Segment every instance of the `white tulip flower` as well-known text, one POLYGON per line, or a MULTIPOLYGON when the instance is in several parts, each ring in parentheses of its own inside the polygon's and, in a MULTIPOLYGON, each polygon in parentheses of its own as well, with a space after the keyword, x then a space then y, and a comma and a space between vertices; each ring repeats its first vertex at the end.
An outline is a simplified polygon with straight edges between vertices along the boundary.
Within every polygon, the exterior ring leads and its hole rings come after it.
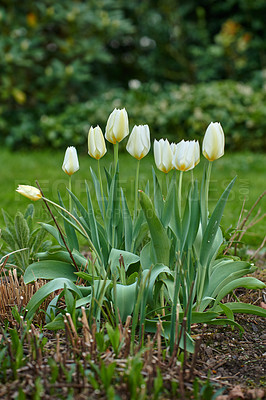
POLYGON ((92 126, 89 131, 88 138, 88 152, 90 156, 98 160, 104 156, 107 150, 106 151, 106 146, 103 134, 101 128, 98 126, 94 128, 92 126))
POLYGON ((208 127, 205 134, 203 141, 202 148, 203 155, 210 161, 213 161, 219 158, 224 155, 224 151, 225 141, 224 133, 220 123, 216 122, 215 123, 211 122, 208 127))
POLYGON ((155 140, 154 143, 154 153, 155 163, 158 169, 165 173, 167 173, 173 168, 172 164, 173 154, 171 147, 167 139, 166 140, 160 139, 159 141, 155 140))
POLYGON ((75 172, 79 170, 79 163, 76 148, 72 146, 71 146, 66 149, 66 150, 64 159, 62 167, 63 171, 70 176, 74 174, 75 172))
POLYGON ((139 160, 146 156, 150 149, 150 133, 148 125, 142 125, 136 126, 136 124, 133 128, 126 147, 127 151, 134 157, 139 160))
POLYGON ((129 133, 129 129, 128 116, 126 111, 125 108, 121 110, 115 108, 111 114, 110 115, 107 122, 105 133, 105 137, 110 143, 115 144, 123 140, 129 133))

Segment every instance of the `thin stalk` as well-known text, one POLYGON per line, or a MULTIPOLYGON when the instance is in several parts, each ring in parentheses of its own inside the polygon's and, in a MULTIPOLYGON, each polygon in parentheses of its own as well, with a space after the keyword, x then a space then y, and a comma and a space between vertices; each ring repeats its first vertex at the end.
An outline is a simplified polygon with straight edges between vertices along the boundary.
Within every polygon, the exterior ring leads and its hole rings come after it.
POLYGON ((104 196, 103 187, 101 174, 100 165, 100 159, 98 159, 98 176, 100 184, 101 196, 103 207, 103 217, 105 217, 105 209, 104 196))
POLYGON ((194 182, 194 173, 192 168, 191 173, 191 182, 193 188, 194 182))
POLYGON ((181 220, 181 214, 182 216, 181 209, 182 205, 181 200, 182 189, 182 185, 183 171, 180 171, 179 178, 178 195, 178 201, 179 215, 181 220))
POLYGON ((135 222, 137 217, 137 212, 138 198, 138 194, 139 178, 140 161, 141 160, 137 160, 136 174, 135 181, 135 196, 134 213, 134 217, 133 221, 135 222))
MULTIPOLYGON (((56 219, 47 203, 48 199, 45 198, 41 188, 37 180, 36 179, 36 183, 43 197, 42 198, 48 210, 48 211, 53 219, 60 235, 65 246, 75 267, 78 272, 79 270, 71 251, 68 246, 66 242, 63 234, 59 225, 58 224, 56 219)), ((64 209, 63 209, 66 213, 68 211, 64 209)))
POLYGON ((114 173, 116 172, 118 161, 118 154, 119 146, 119 142, 116 142, 114 145, 114 173))
POLYGON ((206 179, 205 192, 205 196, 206 204, 205 202, 206 218, 206 223, 205 227, 207 225, 208 215, 208 200, 209 188, 211 172, 212 166, 212 162, 210 161, 208 161, 207 174, 206 179))
MULTIPOLYGON (((72 210, 72 199, 70 193, 69 194, 69 209, 71 213, 72 210)), ((72 179, 71 181, 72 176, 70 174, 69 179, 69 191, 72 192, 72 179)))

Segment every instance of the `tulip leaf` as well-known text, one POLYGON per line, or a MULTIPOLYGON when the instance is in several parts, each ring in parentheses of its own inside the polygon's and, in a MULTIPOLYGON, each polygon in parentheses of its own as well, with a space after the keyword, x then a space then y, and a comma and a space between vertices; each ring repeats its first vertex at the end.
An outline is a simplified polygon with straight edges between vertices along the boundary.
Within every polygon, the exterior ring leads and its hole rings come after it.
MULTIPOLYGON (((228 303, 225 303, 226 307, 232 311, 234 313, 242 313, 251 314, 263 317, 266 317, 266 310, 261 307, 251 304, 244 303, 240 302, 232 302, 228 303)), ((221 302, 213 309, 215 310, 212 311, 221 313, 223 311, 221 306, 221 302)))
POLYGON ((142 191, 139 192, 140 202, 141 206, 144 212, 144 214, 148 224, 154 248, 157 263, 161 263, 165 265, 169 265, 169 259, 170 245, 169 240, 166 229, 165 229, 157 216, 153 205, 149 197, 142 191))
POLYGON ((140 255, 140 263, 143 270, 147 269, 149 270, 154 263, 154 260, 152 260, 152 249, 154 254, 154 251, 151 245, 151 242, 148 242, 142 249, 140 255))
POLYGON ((167 227, 168 226, 172 215, 175 202, 176 187, 175 182, 175 176, 173 175, 167 194, 164 204, 162 215, 162 222, 165 227, 167 227))
POLYGON ((43 301, 52 293, 60 289, 64 289, 64 287, 66 287, 76 293, 79 297, 83 297, 81 292, 78 288, 71 280, 64 278, 56 278, 46 284, 39 289, 38 290, 32 297, 27 305, 26 309, 28 310, 27 314, 27 318, 30 319, 34 316, 34 314, 37 310, 43 301))
MULTIPOLYGON (((72 259, 67 251, 60 250, 58 251, 49 251, 37 253, 35 255, 35 259, 40 261, 47 260, 51 260, 60 261, 72 264, 72 259)), ((78 267, 84 269, 90 262, 90 260, 87 260, 83 255, 78 252, 74 251, 72 252, 72 256, 73 256, 78 267)))
POLYGON ((57 229, 53 226, 49 224, 40 222, 39 224, 49 233, 56 239, 60 246, 65 248, 65 246, 59 233, 57 229))
POLYGON ((102 217, 104 220, 104 210, 106 209, 107 205, 107 200, 105 196, 101 191, 100 183, 97 177, 92 168, 90 168, 90 170, 92 177, 94 185, 97 201, 99 206, 102 217))
MULTIPOLYGON (((64 219, 64 225, 65 231, 67 238, 67 240, 68 248, 69 246, 71 253, 75 248, 78 252, 79 250, 79 245, 75 229, 67 221, 69 218, 68 214, 63 211, 62 212, 62 213, 66 219, 64 219)), ((58 193, 59 203, 61 207, 65 208, 63 201, 59 192, 58 193)))
POLYGON ((239 331, 243 333, 244 331, 243 327, 235 321, 230 319, 224 318, 220 318, 222 319, 215 319, 210 321, 206 321, 207 324, 214 325, 222 325, 222 326, 226 325, 230 325, 239 329, 239 331))
POLYGON ((132 233, 133 229, 132 224, 132 220, 128 206, 127 201, 124 195, 123 190, 121 187, 121 199, 122 203, 123 219, 124 234, 125 240, 125 249, 126 251, 130 251, 132 246, 132 233))
POLYGON ((153 297, 154 285, 157 278, 161 273, 170 274, 171 274, 169 267, 164 265, 160 263, 159 263, 155 265, 149 270, 145 269, 143 272, 143 279, 146 280, 147 278, 147 282, 145 286, 147 290, 147 300, 149 301, 149 305, 153 303, 153 297))
POLYGON ((108 262, 110 265, 111 270, 113 273, 117 271, 116 270, 118 267, 120 270, 120 264, 121 256, 123 259, 122 261, 126 272, 128 268, 131 264, 133 264, 139 262, 140 258, 140 257, 134 254, 127 251, 117 249, 113 248, 110 253, 108 262))
POLYGON ((161 188, 157 177, 155 171, 153 167, 152 168, 153 179, 154 187, 154 205, 156 213, 160 220, 162 220, 162 218, 164 207, 164 203, 161 188))
POLYGON ((200 261, 202 266, 208 265, 211 260, 213 256, 213 246, 219 226, 223 213, 229 194, 235 181, 236 176, 230 183, 225 190, 221 196, 216 206, 208 223, 205 231, 203 236, 200 257, 200 261))
POLYGON ((72 264, 54 260, 47 260, 36 262, 28 266, 23 277, 25 284, 35 281, 38 279, 49 279, 62 278, 66 278, 72 281, 76 281, 75 270, 74 266, 72 264))
POLYGON ((231 282, 230 282, 223 287, 219 293, 216 299, 213 307, 215 307, 220 301, 224 297, 229 293, 235 289, 240 287, 244 287, 250 289, 264 289, 266 286, 263 282, 253 277, 245 277, 237 279, 236 279, 231 282))
MULTIPOLYGON (((120 316, 123 323, 126 320, 127 316, 132 314, 133 311, 135 306, 135 301, 137 286, 137 282, 134 283, 130 285, 126 285, 116 284, 116 299, 113 298, 113 301, 116 301, 117 306, 119 310, 120 316)), ((112 297, 114 296, 114 292, 112 289, 112 297)))
POLYGON ((47 323, 46 322, 45 329, 54 330, 65 329, 64 318, 62 314, 63 313, 59 313, 53 320, 47 323))

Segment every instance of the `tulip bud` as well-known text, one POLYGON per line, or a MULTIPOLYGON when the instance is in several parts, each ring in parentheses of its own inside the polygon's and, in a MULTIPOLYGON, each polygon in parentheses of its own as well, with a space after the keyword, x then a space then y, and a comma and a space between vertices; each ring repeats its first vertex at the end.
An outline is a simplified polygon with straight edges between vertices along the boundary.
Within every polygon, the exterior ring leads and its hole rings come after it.
POLYGON ((72 146, 66 149, 65 155, 62 167, 63 171, 70 176, 74 174, 75 172, 79 170, 79 163, 76 148, 72 146))
POLYGON ((104 156, 107 150, 106 151, 106 146, 105 142, 101 128, 98 126, 94 128, 92 126, 89 131, 88 138, 88 152, 90 156, 98 160, 104 156))
POLYGON ((30 199, 31 200, 36 201, 43 197, 41 193, 40 190, 32 186, 26 185, 19 185, 16 191, 22 195, 30 199))
POLYGON ((115 109, 113 110, 108 119, 105 132, 105 138, 110 142, 114 144, 121 141, 129 134, 128 117, 125 107, 123 110, 115 109))
POLYGON ((167 173, 173 168, 172 164, 173 154, 171 147, 167 139, 166 140, 160 139, 159 141, 155 140, 154 143, 154 153, 155 163, 158 169, 165 173, 167 173))
POLYGON ((203 140, 202 149, 203 154, 209 161, 213 161, 223 156, 224 152, 225 139, 223 130, 220 123, 216 122, 215 123, 211 122, 208 127, 207 129, 203 140))
POLYGON ((148 125, 141 125, 137 126, 135 125, 132 131, 127 144, 126 148, 129 153, 134 157, 139 160, 146 156, 150 149, 150 133, 148 125))

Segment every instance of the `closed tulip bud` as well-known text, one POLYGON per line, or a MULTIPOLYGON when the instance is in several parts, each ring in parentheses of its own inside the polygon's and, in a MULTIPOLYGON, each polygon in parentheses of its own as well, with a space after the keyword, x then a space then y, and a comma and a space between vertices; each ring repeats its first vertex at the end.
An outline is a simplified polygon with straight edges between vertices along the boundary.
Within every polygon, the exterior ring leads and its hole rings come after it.
POLYGON ((39 189, 35 187, 27 185, 19 185, 16 191, 22 195, 30 199, 31 200, 36 201, 43 197, 39 189))
POLYGON ((62 167, 63 171, 70 176, 74 174, 75 172, 79 170, 79 163, 76 148, 72 146, 71 146, 66 149, 66 150, 64 159, 62 167))
POLYGON ((167 173, 173 168, 172 164, 173 154, 171 147, 167 139, 166 140, 160 139, 159 141, 155 140, 154 143, 154 153, 155 163, 158 169, 165 173, 167 173))
POLYGON ((106 146, 103 134, 101 128, 98 126, 94 128, 92 126, 89 131, 88 138, 88 152, 90 156, 98 160, 104 156, 107 150, 106 151, 106 146))
POLYGON ((148 125, 141 125, 137 126, 135 125, 132 131, 127 144, 126 148, 129 153, 134 157, 139 160, 146 156, 150 149, 150 133, 148 125))
POLYGON ((210 161, 213 161, 219 158, 224 155, 224 151, 225 139, 223 130, 220 123, 216 122, 215 123, 211 122, 208 127, 205 134, 203 141, 202 148, 203 155, 210 161))
POLYGON ((125 108, 121 110, 117 109, 113 110, 108 119, 105 132, 105 137, 110 143, 115 144, 123 140, 129 133, 129 129, 128 116, 126 111, 125 108))

